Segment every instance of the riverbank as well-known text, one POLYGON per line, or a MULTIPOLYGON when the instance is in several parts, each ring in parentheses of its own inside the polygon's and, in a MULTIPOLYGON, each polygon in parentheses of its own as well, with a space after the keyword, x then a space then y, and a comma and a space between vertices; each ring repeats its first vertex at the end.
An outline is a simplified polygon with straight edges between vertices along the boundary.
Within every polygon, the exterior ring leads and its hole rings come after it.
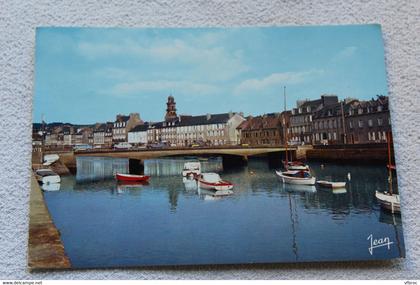
POLYGON ((32 174, 31 183, 30 203, 29 226, 28 255, 28 267, 30 271, 48 269, 64 269, 71 268, 71 263, 65 252, 63 244, 58 230, 55 226, 52 220, 44 200, 43 194, 34 176, 32 174))

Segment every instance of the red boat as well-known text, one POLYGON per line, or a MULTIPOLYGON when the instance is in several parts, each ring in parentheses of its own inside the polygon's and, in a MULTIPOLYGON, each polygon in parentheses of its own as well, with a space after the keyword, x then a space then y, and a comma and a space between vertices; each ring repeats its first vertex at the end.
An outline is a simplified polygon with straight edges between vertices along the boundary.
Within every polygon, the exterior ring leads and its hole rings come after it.
POLYGON ((151 176, 142 175, 124 174, 116 173, 116 179, 119 181, 129 181, 133 182, 138 181, 148 181, 150 177, 151 176))

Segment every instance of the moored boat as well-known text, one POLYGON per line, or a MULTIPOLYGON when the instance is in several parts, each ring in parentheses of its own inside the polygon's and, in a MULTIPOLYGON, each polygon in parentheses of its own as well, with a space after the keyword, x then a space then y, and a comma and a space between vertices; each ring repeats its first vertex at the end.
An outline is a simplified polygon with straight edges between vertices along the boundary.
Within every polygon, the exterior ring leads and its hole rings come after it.
POLYGON ((48 192, 59 191, 60 189, 61 184, 59 183, 49 183, 47 184, 43 184, 41 185, 41 189, 48 192))
POLYGON ((400 202, 399 195, 397 194, 385 193, 377 191, 376 190, 375 195, 375 196, 382 208, 389 210, 393 213, 400 213, 400 202))
POLYGON ((116 173, 116 179, 119 181, 132 181, 130 182, 136 181, 140 182, 141 181, 148 181, 150 177, 150 176, 145 175, 141 175, 127 174, 116 173))
POLYGON ((60 183, 61 181, 61 180, 60 176, 56 174, 56 173, 49 169, 39 169, 35 171, 35 176, 38 182, 42 183, 43 184, 47 184, 60 183))
POLYGON ((223 190, 229 190, 233 189, 233 185, 231 182, 222 180, 219 175, 220 174, 214 173, 203 173, 197 177, 198 185, 199 187, 203 189, 220 191, 223 190))
POLYGON ((382 208, 390 211, 393 213, 400 213, 400 203, 399 194, 394 193, 393 188, 393 184, 392 179, 393 175, 392 171, 396 169, 395 165, 392 164, 391 151, 391 145, 392 137, 390 132, 388 132, 387 135, 388 157, 388 166, 387 164, 388 172, 388 191, 382 192, 376 191, 375 196, 382 208))
POLYGON ((183 178, 184 177, 193 177, 197 176, 201 174, 201 166, 200 162, 185 162, 184 165, 182 173, 183 178))
POLYGON ((345 188, 346 184, 346 182, 334 182, 322 180, 319 180, 315 182, 320 186, 327 188, 335 189, 340 188, 345 188))
POLYGON ((289 171, 276 171, 276 173, 282 181, 284 183, 292 184, 307 185, 315 185, 316 178, 311 175, 309 171, 297 170, 293 171, 287 170, 289 171))
POLYGON ((44 160, 43 164, 44 166, 48 166, 59 160, 59 156, 56 154, 48 154, 44 156, 44 160))

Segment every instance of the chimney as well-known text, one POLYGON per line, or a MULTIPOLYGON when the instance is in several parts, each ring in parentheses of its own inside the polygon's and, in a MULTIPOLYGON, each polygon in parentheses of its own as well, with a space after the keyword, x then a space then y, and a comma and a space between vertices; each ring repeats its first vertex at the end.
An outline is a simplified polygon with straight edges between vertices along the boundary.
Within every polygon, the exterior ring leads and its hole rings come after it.
POLYGON ((209 113, 208 112, 206 116, 208 121, 209 120, 211 119, 211 114, 209 113))

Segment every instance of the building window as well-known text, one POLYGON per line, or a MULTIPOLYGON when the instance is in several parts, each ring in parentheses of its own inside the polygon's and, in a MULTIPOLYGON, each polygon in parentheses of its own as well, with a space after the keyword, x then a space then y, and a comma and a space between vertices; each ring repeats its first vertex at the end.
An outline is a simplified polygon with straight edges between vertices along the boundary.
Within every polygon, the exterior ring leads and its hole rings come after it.
POLYGON ((377 120, 378 126, 382 126, 383 123, 383 119, 382 118, 378 118, 377 120))
POLYGON ((359 128, 363 128, 364 123, 363 122, 362 120, 359 120, 358 124, 359 128))
POLYGON ((381 106, 380 104, 377 108, 377 111, 380 112, 383 110, 382 104, 381 106))
POLYGON ((375 136, 375 132, 372 132, 372 140, 375 141, 376 140, 375 136))
POLYGON ((336 140, 337 140, 337 135, 335 131, 333 134, 333 139, 336 140))
POLYGON ((309 106, 307 106, 307 112, 309 113, 311 111, 311 107, 309 106))
POLYGON ((372 133, 368 132, 368 139, 370 142, 371 138, 371 134, 372 133))
POLYGON ((358 109, 358 114, 362 114, 363 113, 363 109, 361 108, 358 109))
POLYGON ((299 114, 303 113, 302 112, 302 108, 299 108, 299 114))
POLYGON ((369 119, 368 122, 368 126, 371 127, 373 126, 373 123, 372 119, 369 119))

